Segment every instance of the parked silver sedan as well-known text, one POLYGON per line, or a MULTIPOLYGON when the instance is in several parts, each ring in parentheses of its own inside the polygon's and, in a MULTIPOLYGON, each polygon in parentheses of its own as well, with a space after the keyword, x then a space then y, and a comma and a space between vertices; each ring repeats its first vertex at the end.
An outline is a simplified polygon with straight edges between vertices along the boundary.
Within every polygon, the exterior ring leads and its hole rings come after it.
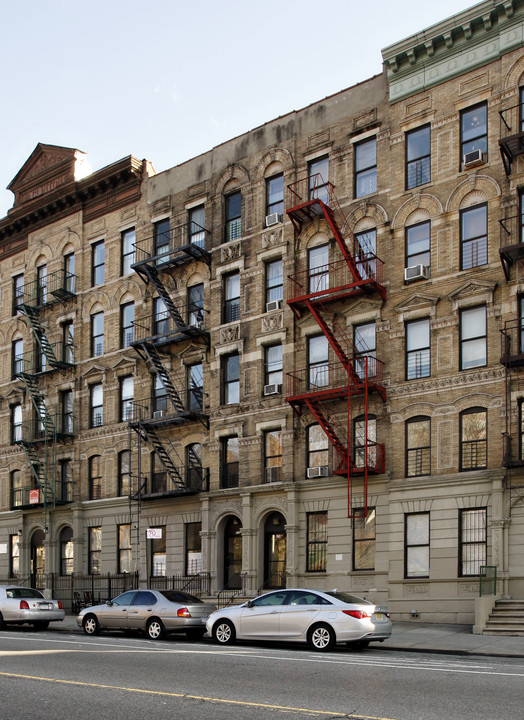
POLYGON ((96 635, 102 630, 145 631, 150 639, 156 640, 164 637, 166 633, 184 633, 189 639, 199 639, 206 633, 205 622, 209 614, 216 609, 215 605, 205 603, 198 598, 184 591, 143 589, 127 591, 104 604, 83 608, 77 617, 77 622, 87 635, 96 635))
POLYGON ((336 643, 345 643, 349 646, 364 648, 372 641, 383 641, 391 636, 392 626, 388 610, 349 593, 335 590, 324 592, 300 588, 279 590, 267 593, 241 605, 229 607, 216 611, 209 616, 206 624, 208 632, 219 645, 233 643, 235 639, 307 642, 313 650, 328 651, 336 643))
POLYGON ((19 625, 27 623, 32 625, 37 630, 45 630, 51 621, 63 621, 65 614, 61 601, 46 598, 39 590, 22 586, 12 585, 0 586, 0 630, 5 629, 8 624, 19 625))

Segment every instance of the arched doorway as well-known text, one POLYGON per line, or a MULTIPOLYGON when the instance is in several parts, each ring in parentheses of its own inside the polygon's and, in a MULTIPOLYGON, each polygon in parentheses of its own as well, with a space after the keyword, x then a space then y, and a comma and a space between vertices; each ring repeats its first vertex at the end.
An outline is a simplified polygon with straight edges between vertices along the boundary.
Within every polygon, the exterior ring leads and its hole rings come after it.
POLYGON ((38 529, 33 534, 31 538, 31 565, 30 569, 31 575, 31 586, 35 588, 41 588, 45 587, 45 580, 44 576, 45 572, 45 548, 44 544, 45 538, 44 530, 38 529))
POLYGON ((238 518, 231 516, 227 521, 224 530, 224 586, 234 589, 241 589, 242 551, 242 538, 241 534, 242 524, 238 518))
POLYGON ((282 588, 286 586, 286 539, 285 520, 281 513, 275 511, 267 517, 264 527, 264 588, 282 588))

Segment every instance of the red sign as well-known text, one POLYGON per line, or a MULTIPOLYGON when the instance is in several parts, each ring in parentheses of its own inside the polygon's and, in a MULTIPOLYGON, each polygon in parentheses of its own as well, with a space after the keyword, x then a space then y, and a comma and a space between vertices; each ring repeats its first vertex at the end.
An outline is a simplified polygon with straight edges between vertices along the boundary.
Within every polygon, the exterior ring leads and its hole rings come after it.
POLYGON ((40 501, 39 495, 39 491, 40 490, 36 489, 35 490, 31 490, 29 493, 29 503, 32 504, 38 504, 40 501))

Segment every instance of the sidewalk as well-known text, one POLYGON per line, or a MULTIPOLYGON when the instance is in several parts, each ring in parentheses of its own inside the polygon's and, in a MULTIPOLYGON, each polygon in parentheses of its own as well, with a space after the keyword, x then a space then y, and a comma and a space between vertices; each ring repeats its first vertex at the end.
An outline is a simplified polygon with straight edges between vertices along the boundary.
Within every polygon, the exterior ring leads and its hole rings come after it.
MULTIPOLYGON (((473 635, 471 625, 434 624, 412 621, 414 622, 393 622, 393 635, 389 640, 373 645, 382 649, 390 649, 415 652, 431 652, 466 655, 500 656, 505 657, 524 658, 524 637, 502 637, 478 635, 473 635)), ((81 632, 77 625, 76 616, 67 615, 62 623, 52 623, 51 628, 65 632, 81 632)))

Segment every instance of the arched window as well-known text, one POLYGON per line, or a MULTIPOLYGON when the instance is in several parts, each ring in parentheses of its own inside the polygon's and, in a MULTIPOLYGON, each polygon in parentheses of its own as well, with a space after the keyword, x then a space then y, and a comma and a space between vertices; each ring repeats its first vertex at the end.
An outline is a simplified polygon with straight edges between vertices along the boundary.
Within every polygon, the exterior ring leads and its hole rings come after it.
POLYGON ((431 422, 429 417, 421 416, 417 416, 406 421, 405 428, 406 468, 405 472, 407 477, 411 477, 425 475, 429 475, 431 471, 431 422))
POLYGON ((102 496, 102 480, 101 455, 94 455, 89 460, 89 500, 100 499, 102 496))
POLYGON ((73 530, 69 527, 65 527, 60 534, 60 576, 71 575, 73 572, 73 560, 74 556, 73 541, 73 530))

